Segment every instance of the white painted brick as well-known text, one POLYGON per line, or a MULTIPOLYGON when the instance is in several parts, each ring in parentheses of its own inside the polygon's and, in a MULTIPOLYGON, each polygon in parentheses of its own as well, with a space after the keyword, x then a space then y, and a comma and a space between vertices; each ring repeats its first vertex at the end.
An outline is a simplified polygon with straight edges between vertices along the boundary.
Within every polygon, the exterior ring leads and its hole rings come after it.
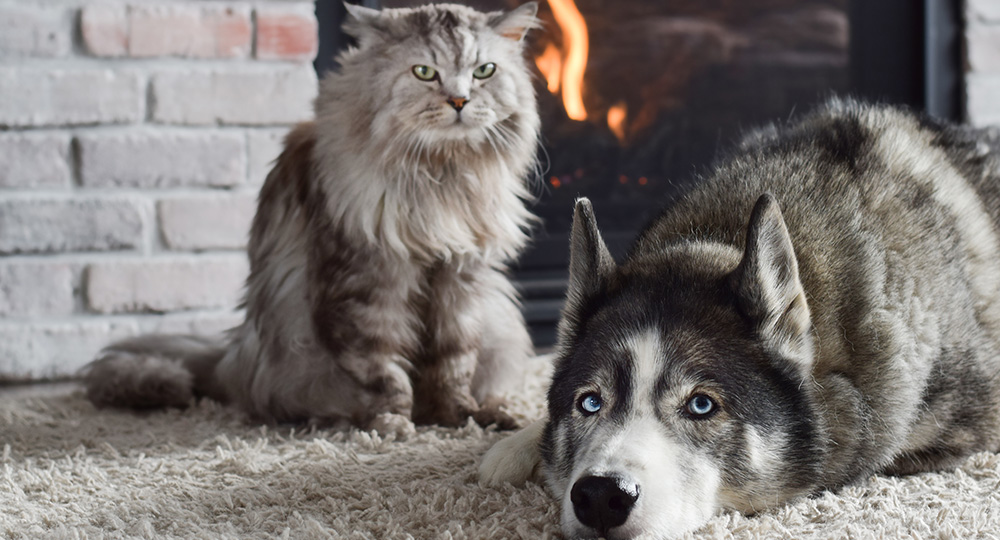
POLYGON ((194 3, 176 4, 153 3, 129 6, 129 55, 135 57, 175 56, 198 58, 245 58, 250 55, 252 27, 249 6, 237 4, 219 5, 202 5, 194 3))
POLYGON ((284 139, 289 129, 281 129, 263 129, 249 130, 247 134, 248 162, 248 182, 253 185, 258 185, 262 184, 273 167, 276 160, 284 148, 284 139))
POLYGON ((0 126, 19 127, 137 122, 145 117, 145 94, 140 77, 136 74, 120 70, 104 69, 59 69, 32 67, 17 67, 0 70, 0 126))
POLYGON ((174 197, 162 200, 157 205, 160 230, 165 244, 172 250, 238 249, 245 248, 250 227, 256 208, 256 193, 225 193, 200 196, 174 197))
POLYGON ((969 67, 972 72, 1000 73, 1000 24, 989 25, 977 24, 970 24, 967 28, 967 51, 969 67))
POLYGON ((966 75, 967 111, 970 123, 978 126, 1000 125, 1000 74, 983 74, 971 73, 966 75))
POLYGON ((270 60, 310 61, 315 58, 318 48, 318 26, 315 14, 315 6, 309 3, 260 5, 255 9, 256 27, 255 57, 259 59, 270 60))
POLYGON ((73 292, 74 272, 70 264, 55 262, 26 262, 4 263, 0 262, 0 317, 13 317, 17 318, 40 315, 68 315, 74 311, 74 297, 73 292))
POLYGON ((81 181, 84 187, 102 188, 117 187, 159 188, 185 186, 230 186, 242 183, 246 164, 246 147, 243 134, 232 132, 176 132, 136 131, 116 133, 90 133, 78 137, 80 153, 81 181))
POLYGON ((142 246, 144 226, 138 201, 125 198, 83 199, 20 199, 0 200, 0 254, 81 251, 101 251, 134 249, 142 246))
POLYGON ((67 188, 71 186, 72 180, 69 163, 70 136, 64 133, 0 133, 0 188, 67 188))
POLYGON ((244 319, 244 313, 240 311, 211 311, 209 312, 193 312, 173 313, 160 316, 151 316, 143 317, 139 320, 140 328, 143 333, 176 334, 190 334, 206 336, 220 336, 226 331, 242 323, 244 319))
POLYGON ((976 21, 1000 23, 1000 3, 996 0, 966 0, 967 20, 971 22, 976 21))
POLYGON ((89 265, 84 282, 88 308, 99 313, 140 312, 164 312, 191 309, 234 307, 240 299, 244 281, 248 273, 248 264, 245 254, 159 258, 142 260, 100 262, 89 265))
POLYGON ((68 55, 71 50, 72 33, 71 29, 72 19, 68 10, 58 7, 39 5, 26 2, 21 4, 0 3, 0 56, 27 56, 58 57, 68 55))
POLYGON ((80 31, 83 42, 89 52, 95 56, 112 57, 124 56, 127 54, 129 25, 128 24, 127 7, 123 5, 96 4, 83 7, 80 17, 80 31))
POLYGON ((238 67, 192 72, 186 71, 166 72, 155 75, 152 80, 153 109, 152 116, 155 121, 165 123, 199 125, 221 124, 240 125, 277 125, 294 123, 312 118, 312 102, 317 92, 317 80, 315 72, 310 64, 291 66, 275 64, 250 67, 238 67))
POLYGON ((78 321, 55 323, 0 323, 0 380, 35 380, 74 376, 85 365, 93 359, 97 352, 112 341, 136 335, 138 330, 135 321, 82 320, 78 321))

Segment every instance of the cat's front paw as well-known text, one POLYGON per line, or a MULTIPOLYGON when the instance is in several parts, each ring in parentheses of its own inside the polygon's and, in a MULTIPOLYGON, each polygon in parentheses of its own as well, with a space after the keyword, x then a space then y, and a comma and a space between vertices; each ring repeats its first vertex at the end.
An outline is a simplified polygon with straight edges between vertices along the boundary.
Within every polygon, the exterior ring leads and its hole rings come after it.
POLYGON ((494 425, 500 430, 504 431, 518 429, 521 425, 516 419, 501 408, 502 402, 496 402, 485 404, 481 407, 472 416, 476 423, 483 427, 494 425))
POLYGON ((414 424, 408 417, 397 413, 386 412, 376 415, 369 423, 366 429, 376 431, 380 436, 385 437, 392 435, 397 440, 404 440, 416 434, 416 430, 414 424))
POLYGON ((479 410, 479 406, 475 399, 467 393, 457 392, 446 395, 439 395, 434 399, 430 399, 424 406, 419 408, 419 415, 415 412, 418 423, 425 424, 434 424, 449 427, 459 427, 465 424, 467 419, 479 410))

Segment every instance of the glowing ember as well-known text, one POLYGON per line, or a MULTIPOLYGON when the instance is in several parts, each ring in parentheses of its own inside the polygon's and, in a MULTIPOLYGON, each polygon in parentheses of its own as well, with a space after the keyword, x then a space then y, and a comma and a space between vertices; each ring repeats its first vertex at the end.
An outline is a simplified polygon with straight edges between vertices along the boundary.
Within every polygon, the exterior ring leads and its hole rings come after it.
POLYGON ((625 105, 622 101, 608 109, 607 118, 607 123, 609 128, 620 142, 624 142, 625 138, 625 122, 627 114, 627 110, 625 105))
MULTIPOLYGON (((563 34, 563 42, 565 61, 560 63, 561 71, 560 79, 564 107, 570 119, 581 121, 587 119, 587 113, 582 100, 582 89, 589 51, 589 38, 586 24, 583 17, 572 0, 549 0, 553 15, 563 34)), ((543 69, 549 84, 547 88, 554 93, 551 75, 543 69)), ((547 49, 542 58, 549 54, 547 49)))

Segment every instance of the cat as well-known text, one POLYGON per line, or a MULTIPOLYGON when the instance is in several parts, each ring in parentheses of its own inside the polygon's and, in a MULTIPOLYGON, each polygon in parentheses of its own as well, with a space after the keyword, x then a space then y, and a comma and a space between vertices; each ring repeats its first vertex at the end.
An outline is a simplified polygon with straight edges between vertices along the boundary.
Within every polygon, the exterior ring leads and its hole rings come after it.
POLYGON ((344 28, 358 43, 339 55, 340 70, 324 76, 315 105, 315 120, 298 126, 287 135, 284 150, 262 187, 248 245, 250 273, 246 283, 244 322, 219 339, 162 335, 142 336, 108 346, 83 372, 88 397, 95 405, 138 408, 185 405, 198 395, 236 404, 258 422, 304 422, 344 428, 354 426, 404 437, 414 432, 414 424, 462 425, 471 415, 478 423, 514 427, 514 421, 501 409, 504 395, 519 388, 532 346, 506 267, 526 244, 534 218, 527 208, 540 128, 532 79, 523 55, 525 33, 538 25, 535 2, 507 12, 484 13, 457 4, 378 10, 348 4, 344 28))

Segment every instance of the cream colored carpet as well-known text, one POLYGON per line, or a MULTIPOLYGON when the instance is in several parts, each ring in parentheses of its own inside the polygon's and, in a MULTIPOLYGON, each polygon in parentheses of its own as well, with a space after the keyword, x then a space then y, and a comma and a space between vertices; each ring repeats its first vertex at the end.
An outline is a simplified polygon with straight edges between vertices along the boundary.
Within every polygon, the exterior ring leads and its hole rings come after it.
MULTIPOLYGON (((557 508, 541 487, 487 489, 476 485, 477 461, 490 444, 504 435, 470 425, 461 429, 422 428, 415 438, 401 443, 362 433, 307 432, 247 425, 236 412, 207 401, 185 411, 157 412, 145 415, 94 409, 72 385, 42 392, 0 391, 0 471, 0 537, 14 539, 196 538, 201 539, 362 539, 559 538, 557 508)), ((955 471, 904 478, 875 477, 864 484, 753 517, 724 513, 686 539, 808 538, 882 538, 945 539, 1000 538, 1000 456, 979 453, 955 471)), ((516 411, 528 418, 541 412, 544 370, 539 362, 538 374, 516 411)))

